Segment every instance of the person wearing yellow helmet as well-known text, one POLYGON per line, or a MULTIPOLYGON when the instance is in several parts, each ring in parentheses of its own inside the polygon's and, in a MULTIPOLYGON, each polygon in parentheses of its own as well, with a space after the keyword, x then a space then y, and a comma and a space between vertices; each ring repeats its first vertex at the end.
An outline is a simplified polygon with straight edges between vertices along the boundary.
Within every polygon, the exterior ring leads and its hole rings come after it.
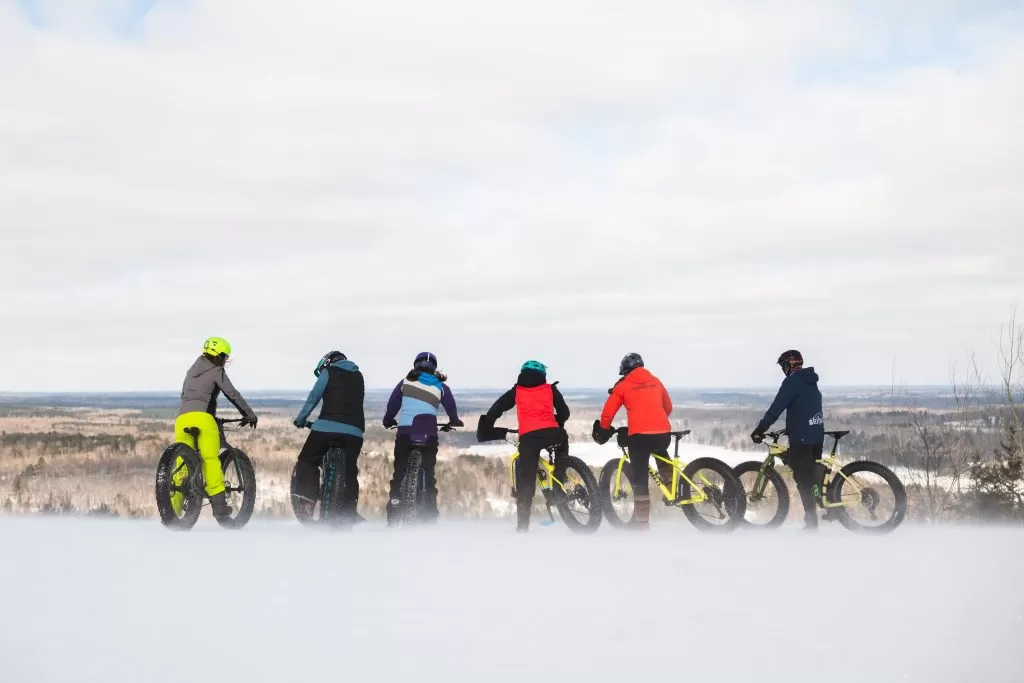
POLYGON ((257 416, 229 379, 224 369, 231 352, 231 345, 223 337, 211 337, 205 340, 202 353, 186 373, 181 392, 181 402, 175 425, 175 437, 177 442, 192 446, 196 442, 184 431, 189 428, 199 428, 198 444, 202 460, 206 492, 210 499, 214 516, 219 517, 228 517, 233 513, 225 500, 224 476, 219 458, 221 442, 220 428, 215 420, 218 397, 222 392, 243 416, 242 425, 251 425, 254 429, 257 424, 257 416))

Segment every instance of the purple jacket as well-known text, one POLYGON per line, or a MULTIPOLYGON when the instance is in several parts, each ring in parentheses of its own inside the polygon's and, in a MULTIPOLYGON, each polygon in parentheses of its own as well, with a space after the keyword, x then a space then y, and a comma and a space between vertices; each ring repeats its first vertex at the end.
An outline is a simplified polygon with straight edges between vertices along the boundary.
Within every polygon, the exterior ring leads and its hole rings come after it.
POLYGON ((407 435, 413 442, 422 443, 437 439, 437 419, 439 407, 443 407, 451 423, 460 424, 454 397, 449 387, 434 375, 419 371, 413 371, 395 387, 389 399, 383 421, 385 427, 398 423, 398 435, 407 435))

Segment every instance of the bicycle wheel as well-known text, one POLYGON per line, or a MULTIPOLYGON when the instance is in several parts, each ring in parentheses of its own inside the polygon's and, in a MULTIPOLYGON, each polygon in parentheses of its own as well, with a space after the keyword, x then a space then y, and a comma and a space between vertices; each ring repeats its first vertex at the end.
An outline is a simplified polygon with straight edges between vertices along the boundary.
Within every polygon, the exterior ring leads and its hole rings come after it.
POLYGON ((225 499, 232 509, 232 516, 214 519, 223 527, 230 529, 240 529, 245 526, 250 519, 254 511, 256 492, 256 481, 254 469, 251 461, 247 455, 241 450, 231 448, 221 456, 225 483, 225 499))
POLYGON ((155 481, 155 494, 158 511, 162 524, 170 529, 187 530, 194 526, 200 514, 205 496, 203 475, 199 457, 191 447, 181 443, 176 443, 165 449, 158 463, 155 481))
POLYGON ((745 514, 745 498, 741 483, 727 464, 715 458, 705 457, 690 462, 684 469, 685 478, 680 479, 680 498, 684 500, 694 497, 701 493, 708 498, 704 501, 680 505, 684 514, 694 526, 701 530, 707 531, 730 532, 734 530, 745 514), (695 492, 689 481, 693 482, 699 489, 695 492))
POLYGON ((422 456, 419 450, 413 449, 410 454, 405 474, 402 480, 400 490, 401 500, 399 513, 397 518, 399 526, 414 523, 418 517, 419 509, 419 502, 420 474, 422 467, 422 456))
POLYGON ((322 482, 322 492, 320 504, 320 521, 336 526, 344 523, 345 517, 343 510, 346 491, 345 472, 345 454, 342 448, 336 447, 329 447, 326 452, 323 462, 322 482))
POLYGON ((904 486, 897 476, 888 468, 878 463, 867 461, 857 461, 845 465, 829 484, 826 497, 830 503, 845 503, 843 507, 830 508, 844 527, 857 532, 884 534, 890 532, 900 525, 906 516, 907 498, 904 486))
POLYGON ((740 524, 758 528, 777 528, 785 522, 789 511, 790 503, 789 490, 782 476, 772 467, 764 467, 764 463, 757 461, 746 461, 732 469, 739 480, 745 492, 746 510, 740 524), (762 485, 758 486, 759 475, 762 485))
POLYGON ((617 491, 615 479, 617 470, 621 459, 617 458, 608 461, 603 467, 600 476, 599 489, 602 497, 604 514, 606 518, 612 526, 620 528, 628 526, 635 517, 633 488, 629 473, 630 466, 628 461, 624 463, 617 491))
POLYGON ((597 482, 592 470, 579 458, 572 456, 565 456, 566 470, 563 486, 568 500, 557 508, 562 519, 569 529, 577 533, 593 533, 600 526, 602 514, 601 498, 597 482))

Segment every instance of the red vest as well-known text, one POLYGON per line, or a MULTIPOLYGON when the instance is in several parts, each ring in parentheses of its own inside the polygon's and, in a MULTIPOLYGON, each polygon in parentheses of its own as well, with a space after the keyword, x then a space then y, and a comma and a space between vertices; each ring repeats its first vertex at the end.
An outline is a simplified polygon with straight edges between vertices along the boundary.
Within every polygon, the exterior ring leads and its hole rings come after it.
POLYGON ((559 426, 554 416, 553 393, 551 384, 544 384, 534 387, 528 387, 516 386, 515 402, 517 410, 518 426, 520 437, 524 434, 546 428, 555 428, 559 426))

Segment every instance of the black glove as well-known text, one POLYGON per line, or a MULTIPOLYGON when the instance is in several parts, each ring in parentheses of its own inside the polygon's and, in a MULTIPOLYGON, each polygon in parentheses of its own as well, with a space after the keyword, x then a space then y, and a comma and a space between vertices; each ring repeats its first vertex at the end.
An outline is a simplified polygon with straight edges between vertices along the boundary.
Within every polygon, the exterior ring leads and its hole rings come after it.
POLYGON ((293 425, 297 428, 302 429, 306 427, 306 422, 304 421, 300 421, 300 420, 296 418, 297 419, 293 420, 293 425))
POLYGON ((764 432, 760 428, 756 428, 750 435, 750 437, 753 443, 758 444, 762 443, 764 439, 764 432))
POLYGON ((240 427, 251 426, 254 430, 257 425, 258 419, 256 415, 251 415, 243 418, 240 423, 240 427))
POLYGON ((464 422, 460 419, 453 419, 455 420, 450 420, 449 425, 450 423, 450 427, 456 428, 464 426, 464 422))
POLYGON ((593 424, 592 437, 595 442, 602 445, 608 442, 615 433, 617 431, 613 428, 605 429, 601 427, 600 420, 595 420, 593 424))
POLYGON ((382 424, 387 430, 398 425, 397 421, 393 419, 384 419, 382 424))

